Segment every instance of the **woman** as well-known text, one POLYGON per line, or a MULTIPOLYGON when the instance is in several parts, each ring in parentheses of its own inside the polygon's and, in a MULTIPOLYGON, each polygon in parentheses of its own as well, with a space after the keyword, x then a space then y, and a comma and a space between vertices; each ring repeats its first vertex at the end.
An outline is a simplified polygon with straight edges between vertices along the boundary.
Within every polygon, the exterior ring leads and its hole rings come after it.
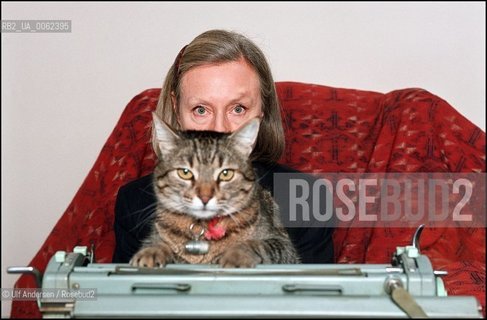
MULTIPOLYGON (((273 193, 273 173, 291 173, 296 171, 276 163, 284 151, 284 136, 279 104, 271 71, 263 53, 252 41, 240 34, 221 30, 210 30, 198 36, 180 51, 166 77, 156 110, 159 117, 176 129, 183 130, 207 130, 223 132, 233 132, 251 118, 261 117, 261 124, 255 148, 251 156, 260 184, 273 193)), ((119 190, 115 210, 115 222, 116 246, 113 258, 113 263, 126 263, 135 254, 150 231, 152 211, 156 201, 153 191, 151 174, 129 183, 119 190)), ((288 233, 300 256, 303 263, 333 263, 332 229, 321 226, 312 228, 294 227, 287 228, 288 233)))

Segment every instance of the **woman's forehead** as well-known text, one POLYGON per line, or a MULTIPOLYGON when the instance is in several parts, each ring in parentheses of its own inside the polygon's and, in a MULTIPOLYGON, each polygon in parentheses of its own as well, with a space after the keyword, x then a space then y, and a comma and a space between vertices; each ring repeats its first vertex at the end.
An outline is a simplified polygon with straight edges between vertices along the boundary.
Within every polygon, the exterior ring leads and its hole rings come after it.
POLYGON ((250 65, 243 60, 229 62, 218 64, 209 64, 195 67, 189 70, 182 76, 181 83, 181 91, 187 98, 192 97, 202 98, 216 96, 225 96, 230 99, 239 99, 245 97, 260 96, 260 83, 258 75, 250 65))

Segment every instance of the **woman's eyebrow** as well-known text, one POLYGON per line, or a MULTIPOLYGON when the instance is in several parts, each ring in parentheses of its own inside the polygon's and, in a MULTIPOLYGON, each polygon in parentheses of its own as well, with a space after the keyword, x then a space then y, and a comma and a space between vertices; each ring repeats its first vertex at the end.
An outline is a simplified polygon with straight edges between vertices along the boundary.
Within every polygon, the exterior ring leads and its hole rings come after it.
MULTIPOLYGON (((228 104, 242 102, 242 101, 251 104, 255 101, 254 100, 251 96, 246 94, 247 93, 244 93, 240 95, 237 95, 233 98, 229 100, 228 104)), ((190 104, 195 104, 199 103, 207 105, 212 105, 211 101, 205 98, 201 98, 197 96, 193 96, 188 98, 187 101, 190 104)))

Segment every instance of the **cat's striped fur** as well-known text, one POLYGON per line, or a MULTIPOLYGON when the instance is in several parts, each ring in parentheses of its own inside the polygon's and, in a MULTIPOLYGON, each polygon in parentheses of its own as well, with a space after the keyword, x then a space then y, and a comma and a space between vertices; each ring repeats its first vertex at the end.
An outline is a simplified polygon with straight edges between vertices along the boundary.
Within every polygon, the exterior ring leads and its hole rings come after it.
POLYGON ((278 207, 269 192, 262 188, 258 182, 249 158, 258 133, 259 120, 254 119, 233 134, 228 134, 200 131, 174 132, 154 115, 154 132, 159 148, 159 161, 154 172, 154 188, 158 200, 152 233, 139 251, 131 260, 131 265, 153 267, 162 266, 168 263, 216 263, 226 267, 252 267, 260 263, 295 263, 299 262, 297 253, 280 221, 278 207), (195 254, 185 251, 185 244, 192 240, 201 232, 218 230, 214 238, 206 233, 200 238, 210 244, 207 254, 195 254))

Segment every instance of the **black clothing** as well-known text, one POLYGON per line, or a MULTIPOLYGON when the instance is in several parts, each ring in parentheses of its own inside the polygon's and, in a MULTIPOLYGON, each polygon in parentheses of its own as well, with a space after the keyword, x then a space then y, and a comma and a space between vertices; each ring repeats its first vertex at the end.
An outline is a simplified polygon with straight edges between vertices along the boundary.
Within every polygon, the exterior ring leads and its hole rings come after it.
MULTIPOLYGON (((140 248, 143 240, 150 234, 152 222, 152 217, 156 204, 156 200, 153 188, 152 175, 146 175, 121 187, 118 193, 115 208, 115 219, 114 228, 116 239, 116 245, 113 258, 113 263, 127 263, 140 248)), ((333 228, 329 227, 285 227, 301 258, 302 263, 333 263, 333 247, 332 236, 333 228)), ((256 162, 254 166, 261 186, 273 193, 274 173, 299 173, 295 170, 278 164, 268 165, 256 162)))

